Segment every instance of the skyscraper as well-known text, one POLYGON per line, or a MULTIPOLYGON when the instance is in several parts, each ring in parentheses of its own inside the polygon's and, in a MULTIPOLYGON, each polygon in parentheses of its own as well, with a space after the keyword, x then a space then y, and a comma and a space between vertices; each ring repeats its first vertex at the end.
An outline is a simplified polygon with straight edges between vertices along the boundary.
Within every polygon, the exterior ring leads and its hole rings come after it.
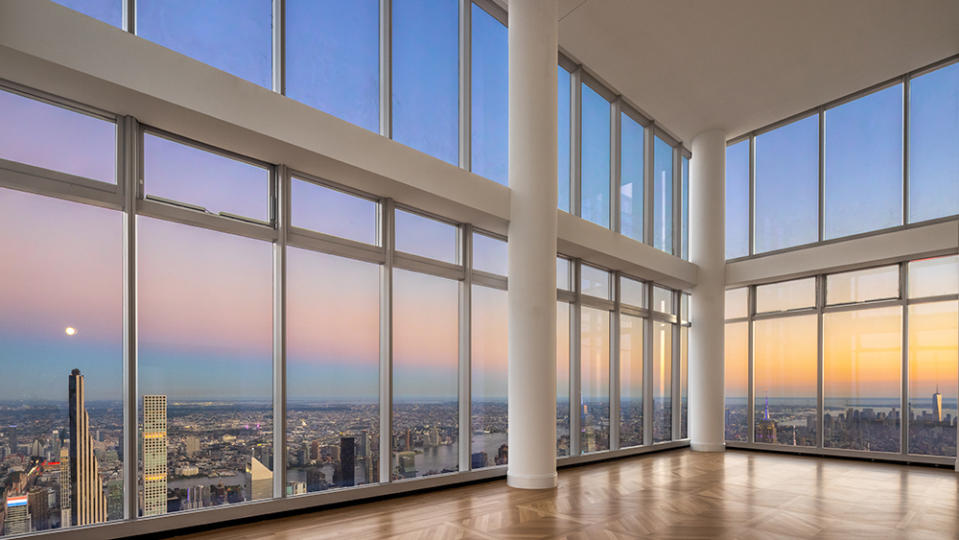
POLYGON ((20 534, 31 532, 31 517, 28 508, 28 496, 23 495, 17 496, 8 496, 6 500, 6 506, 7 508, 3 531, 5 535, 20 534))
POLYGON ((187 436, 185 440, 185 451, 187 456, 192 458, 199 452, 200 448, 200 441, 198 437, 194 436, 187 436))
POLYGON ((148 516, 165 514, 167 507, 167 399, 165 395, 143 395, 143 488, 144 492, 143 503, 143 515, 148 516))
POLYGON ((33 488, 28 494, 28 511, 30 515, 32 523, 32 531, 38 531, 50 529, 50 492, 49 488, 33 488))
POLYGON ((250 466, 247 472, 247 489, 249 496, 249 500, 259 500, 273 497, 273 472, 254 457, 251 456, 250 466))
POLYGON ((933 409, 933 415, 936 421, 942 423, 942 395, 939 391, 938 385, 936 391, 933 395, 932 399, 933 409))
POLYGON ((89 416, 85 408, 85 383, 79 369, 73 369, 69 377, 69 416, 70 442, 69 457, 72 510, 71 525, 87 525, 106 521, 107 508, 98 464, 94 454, 94 447, 89 424, 89 416))
POLYGON ((61 527, 66 527, 70 525, 72 521, 71 516, 71 502, 70 461, 68 448, 62 447, 60 450, 60 467, 59 474, 60 490, 59 494, 60 512, 61 517, 60 519, 61 527))
POLYGON ((355 485, 355 459, 356 455, 355 444, 355 439, 352 437, 341 437, 340 442, 341 485, 347 487, 355 485))

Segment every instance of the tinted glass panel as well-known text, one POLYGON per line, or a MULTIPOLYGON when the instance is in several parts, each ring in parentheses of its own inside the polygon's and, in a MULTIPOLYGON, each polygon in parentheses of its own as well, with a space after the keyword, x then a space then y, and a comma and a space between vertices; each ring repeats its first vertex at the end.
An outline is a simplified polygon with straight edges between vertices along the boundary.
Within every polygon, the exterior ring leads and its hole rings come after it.
POLYGON ((147 195, 202 207, 210 212, 231 214, 266 222, 270 221, 270 172, 265 168, 150 134, 144 134, 143 142, 144 146, 143 166, 144 170, 144 185, 147 195))
POLYGON ((672 440, 672 337, 673 325, 658 321, 654 321, 652 330, 653 394, 653 443, 672 440))
POLYGON ((557 257, 557 288, 561 290, 570 290, 571 279, 570 276, 570 262, 568 259, 557 257))
POLYGON ((376 244, 377 238, 378 206, 376 202, 306 181, 293 178, 291 184, 291 221, 293 226, 370 244, 376 244))
POLYGON ((825 195, 825 238, 830 239, 898 225, 902 222, 902 200, 903 110, 902 85, 899 84, 825 111, 824 183, 825 195))
POLYGON ((910 262, 908 266, 908 294, 910 298, 927 297, 959 293, 959 256, 944 257, 910 262))
POLYGON ((289 453, 287 495, 379 482, 379 300, 380 266, 373 264, 289 247, 287 254, 287 437, 289 453))
POLYGON ((816 314, 754 321, 755 442, 796 446, 813 446, 817 445, 818 325, 816 314))
MULTIPOLYGON (((88 484, 105 511, 93 521, 123 519, 123 464, 120 458, 123 442, 123 365, 122 220, 121 212, 0 189, 0 228, 19 233, 3 235, 0 245, 0 362, 0 400, 0 446, 6 455, 0 470, 5 500, 32 500, 41 494, 46 514, 34 510, 23 531, 71 527, 60 520, 64 493, 70 494, 70 448, 97 450, 92 460, 99 485, 88 484), (70 378, 75 369, 86 393, 77 414, 88 416, 88 429, 70 432, 70 378), (36 473, 29 475, 29 484, 16 482, 18 478, 26 478, 33 459, 38 459, 36 473)), ((12 513, 6 513, 4 534, 14 535, 12 513)))
POLYGON ((757 286, 756 291, 756 309, 757 313, 771 312, 814 307, 816 303, 815 278, 804 279, 757 286))
POLYGON ((471 404, 472 426, 471 468, 475 469, 490 466, 507 464, 508 457, 507 434, 507 379, 508 371, 507 358, 508 354, 507 331, 508 308, 506 291, 473 285, 472 290, 471 307, 472 311, 471 326, 471 404))
POLYGON ((909 100, 909 221, 915 222, 959 213, 959 154, 956 150, 959 146, 959 62, 910 80, 909 100))
POLYGON ((138 373, 144 448, 142 459, 147 468, 140 471, 144 498, 144 515, 149 515, 273 497, 273 245, 269 243, 140 216, 138 220, 138 373), (216 483, 178 476, 216 477, 216 483), (166 470, 167 463, 181 464, 181 471, 166 470), (156 439, 166 439, 166 445, 147 444, 156 439))
POLYGON ((641 242, 644 242, 644 140, 645 128, 625 113, 621 113, 621 155, 620 204, 621 208, 620 223, 620 230, 622 234, 641 242))
POLYGON ((582 84, 582 188, 581 217, 604 227, 610 227, 610 103, 586 84, 582 84))
POLYGON ((353 0, 349 2, 334 0, 286 0, 286 96, 372 131, 379 131, 379 2, 375 0, 353 0))
POLYGON ((471 19, 472 26, 471 93, 471 161, 472 171, 502 184, 507 185, 508 151, 508 70, 507 27, 477 5, 473 3, 471 19))
POLYGON ((473 233, 473 267, 474 269, 504 276, 508 274, 508 246, 506 241, 501 240, 477 233, 473 233))
POLYGON ((726 152, 725 179, 725 251, 727 260, 748 255, 749 193, 749 141, 745 140, 727 147, 726 152))
POLYGON ((569 455, 570 443, 570 403, 569 399, 570 383, 569 379, 570 371, 570 340, 569 329, 570 305, 564 302, 557 302, 557 407, 556 417, 557 456, 564 456, 569 455))
POLYGON ((89 16, 117 27, 122 27, 122 8, 123 0, 54 0, 54 2, 65 6, 89 16))
POLYGON ((395 210, 395 248, 400 251, 451 263, 457 263, 457 243, 458 228, 453 225, 401 210, 395 210))
POLYGON ((814 115, 757 136, 755 140, 756 163, 755 208, 755 251, 759 253, 818 241, 819 185, 819 116, 814 115))
POLYGON ((747 409, 748 361, 748 322, 738 322, 725 324, 725 368, 724 372, 725 390, 725 440, 730 441, 746 441, 748 437, 747 409))
POLYGON ((656 286, 653 286, 653 303, 652 310, 664 313, 675 314, 675 311, 673 303, 673 293, 671 290, 656 286))
POLYGON ((740 318, 748 316, 748 287, 730 289, 725 291, 725 319, 729 319, 740 318))
POLYGON ((956 340, 959 333, 959 313, 955 300, 909 306, 909 407, 909 454, 956 456, 957 382, 959 347, 956 340))
POLYGON ((557 96, 558 140, 557 156, 558 162, 558 208, 566 212, 570 212, 570 132, 571 128, 570 121, 570 94, 571 78, 570 73, 560 66, 557 68, 558 90, 557 96))
POLYGON ((607 299, 610 299, 610 276, 609 272, 583 264, 581 266, 581 294, 607 299))
POLYGON ((393 323, 393 442, 392 479, 403 479, 458 471, 458 282, 437 277, 400 270, 394 270, 393 323))
POLYGON ((393 139, 452 164, 458 164, 458 3, 454 0, 429 1, 421 0, 397 0, 392 3, 392 75, 393 139))
POLYGON ((681 257, 685 260, 689 260, 689 159, 684 156, 681 160, 681 225, 682 229, 681 248, 681 257))
POLYGON ((201 2, 190 0, 136 0, 136 31, 137 35, 195 59, 264 87, 272 88, 272 0, 208 0, 201 2))
POLYGON ((688 378, 689 329, 686 325, 680 328, 680 357, 681 385, 681 433, 680 438, 688 438, 688 395, 689 391, 688 378))
POLYGON ((658 137, 654 137, 653 216, 653 246, 668 253, 673 253, 673 147, 658 137))
POLYGON ((581 437, 581 448, 584 453, 609 450, 609 433, 610 321, 609 311, 581 307, 581 392, 582 406, 580 411, 582 432, 581 437))
POLYGON ((620 301, 625 304, 631 305, 637 307, 646 307, 646 284, 621 275, 620 280, 620 301))
POLYGON ((854 311, 827 313, 823 316, 824 365, 824 443, 825 447, 884 452, 898 452, 900 448, 900 411, 901 373, 902 309, 897 306, 893 307, 854 311))
POLYGON ((0 124, 0 158, 110 183, 116 183, 116 127, 114 123, 0 90, 0 116, 3 120, 0 124))
POLYGON ((837 304, 859 302, 890 298, 895 298, 899 296, 899 269, 897 265, 836 274, 827 276, 827 304, 837 304))
POLYGON ((622 314, 620 318, 620 447, 636 446, 644 444, 643 412, 643 369, 645 320, 640 318, 622 314))

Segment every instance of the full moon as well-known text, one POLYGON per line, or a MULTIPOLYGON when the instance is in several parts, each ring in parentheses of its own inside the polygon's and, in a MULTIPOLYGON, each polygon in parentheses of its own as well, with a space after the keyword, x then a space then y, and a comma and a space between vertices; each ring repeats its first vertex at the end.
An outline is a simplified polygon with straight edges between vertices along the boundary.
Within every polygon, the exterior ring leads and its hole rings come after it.
POLYGON ((68 336, 72 336, 76 335, 77 331, 74 327, 67 327, 65 330, 65 334, 68 336))

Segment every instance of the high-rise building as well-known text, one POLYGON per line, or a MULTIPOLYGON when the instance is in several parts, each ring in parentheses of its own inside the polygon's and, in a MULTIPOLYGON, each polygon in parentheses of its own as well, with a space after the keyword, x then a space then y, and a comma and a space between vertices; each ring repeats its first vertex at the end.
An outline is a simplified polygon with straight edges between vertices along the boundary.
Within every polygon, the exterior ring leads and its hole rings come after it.
POLYGON ((355 485, 355 458, 356 454, 355 445, 355 439, 352 437, 341 437, 340 442, 340 451, 341 481, 340 485, 346 487, 355 485))
POLYGON ((61 527, 68 527, 71 523, 71 495, 70 466, 69 449, 65 447, 61 447, 60 452, 60 461, 59 480, 60 488, 59 497, 60 517, 61 527))
POLYGON ((144 516, 163 515, 167 509, 167 399, 165 395, 143 395, 143 448, 142 452, 143 474, 143 508, 142 512, 144 516))
POLYGON ((414 478, 416 475, 415 452, 409 451, 399 452, 397 456, 398 460, 398 472, 401 478, 414 478))
POLYGON ((471 469, 477 469, 484 468, 488 466, 488 456, 486 452, 478 452, 471 454, 471 469))
POLYGON ((273 472, 252 455, 250 459, 250 464, 246 474, 247 480, 247 493, 250 500, 259 500, 273 497, 273 472))
POLYGON ((50 529, 50 492, 49 488, 34 488, 28 494, 28 511, 31 517, 32 527, 32 531, 38 531, 50 529))
POLYGON ((200 450, 200 439, 196 436, 187 436, 185 440, 185 450, 187 457, 191 458, 198 454, 200 450))
POLYGON ((69 377, 68 385, 69 397, 69 422, 70 436, 69 455, 72 510, 71 515, 71 526, 84 525, 105 522, 107 507, 97 460, 94 456, 94 445, 90 430, 89 416, 85 408, 85 380, 79 369, 73 369, 69 377))
POLYGON ((937 385, 936 391, 933 395, 932 399, 933 411, 933 416, 936 422, 942 422, 942 396, 937 385))
POLYGON ((6 514, 3 531, 5 535, 20 534, 31 532, 31 516, 29 510, 27 495, 17 495, 15 496, 8 496, 6 500, 6 514))

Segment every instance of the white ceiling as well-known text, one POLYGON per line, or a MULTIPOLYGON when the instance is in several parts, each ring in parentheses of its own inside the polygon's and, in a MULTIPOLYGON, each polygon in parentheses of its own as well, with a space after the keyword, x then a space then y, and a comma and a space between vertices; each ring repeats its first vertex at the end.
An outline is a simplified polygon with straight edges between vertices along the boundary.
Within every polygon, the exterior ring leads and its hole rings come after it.
POLYGON ((959 53, 959 0, 560 0, 560 46, 688 144, 697 133, 713 128, 723 129, 730 138, 944 58, 959 53))

